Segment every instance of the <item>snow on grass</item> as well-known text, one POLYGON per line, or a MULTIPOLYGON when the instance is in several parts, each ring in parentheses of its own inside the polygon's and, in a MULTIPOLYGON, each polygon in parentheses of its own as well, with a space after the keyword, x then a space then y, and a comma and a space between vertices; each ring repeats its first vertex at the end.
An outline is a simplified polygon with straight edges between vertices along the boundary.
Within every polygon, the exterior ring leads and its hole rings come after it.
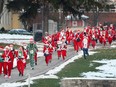
MULTIPOLYGON (((83 56, 83 52, 81 50, 78 54, 80 55, 77 55, 68 60, 62 64, 57 67, 56 67, 53 69, 48 71, 46 74, 51 75, 52 75, 56 74, 60 71, 67 65, 73 62, 77 59, 82 57, 83 56)), ((89 54, 92 55, 97 52, 91 52, 90 50, 89 54)))
POLYGON ((83 72, 81 75, 87 78, 116 78, 116 59, 112 59, 114 60, 104 60, 96 61, 98 60, 92 62, 101 63, 104 65, 97 67, 95 68, 99 71, 95 72, 90 72, 92 71, 88 72, 83 72))
POLYGON ((58 79, 58 77, 54 75, 48 75, 50 76, 46 75, 39 75, 41 76, 33 77, 31 78, 24 81, 25 82, 21 82, 7 83, 2 83, 0 86, 1 87, 20 87, 26 85, 30 84, 28 83, 33 84, 34 83, 33 80, 40 79, 58 79))
POLYGON ((116 45, 112 45, 111 48, 116 48, 116 45))

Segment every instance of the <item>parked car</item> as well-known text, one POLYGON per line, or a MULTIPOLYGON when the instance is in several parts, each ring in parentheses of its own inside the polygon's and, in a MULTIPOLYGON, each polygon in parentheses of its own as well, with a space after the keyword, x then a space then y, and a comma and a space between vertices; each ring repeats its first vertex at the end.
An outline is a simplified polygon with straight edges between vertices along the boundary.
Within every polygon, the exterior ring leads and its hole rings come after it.
POLYGON ((14 34, 27 35, 32 35, 32 34, 24 29, 13 29, 8 32, 10 34, 14 34))
POLYGON ((40 41, 42 40, 42 34, 43 36, 42 31, 43 30, 36 30, 34 34, 34 41, 37 41, 35 42, 40 41))

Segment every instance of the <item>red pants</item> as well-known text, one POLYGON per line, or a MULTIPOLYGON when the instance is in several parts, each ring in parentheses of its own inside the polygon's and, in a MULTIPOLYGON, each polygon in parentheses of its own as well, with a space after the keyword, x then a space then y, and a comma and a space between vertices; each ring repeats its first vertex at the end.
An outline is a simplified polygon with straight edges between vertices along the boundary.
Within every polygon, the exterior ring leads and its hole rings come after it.
POLYGON ((35 53, 34 58, 36 64, 37 62, 37 53, 35 53))
POLYGON ((52 54, 49 54, 49 59, 51 62, 52 58, 52 54))
POLYGON ((61 50, 57 50, 58 59, 60 56, 61 58, 61 50))
POLYGON ((65 59, 66 55, 66 50, 61 50, 61 52, 63 60, 65 59))
POLYGON ((48 55, 46 56, 45 57, 45 61, 48 66, 50 56, 48 55))
POLYGON ((12 63, 10 62, 4 62, 3 65, 4 75, 12 76, 11 75, 12 63))
POLYGON ((74 50, 77 51, 78 51, 78 48, 77 41, 74 40, 74 50))
POLYGON ((11 67, 13 68, 14 59, 15 58, 11 59, 11 67))
POLYGON ((92 46, 94 49, 96 45, 96 41, 91 41, 92 46))
POLYGON ((82 41, 78 41, 80 42, 76 42, 77 50, 78 51, 80 47, 82 50, 83 44, 82 46, 82 41))
POLYGON ((2 74, 3 62, 0 62, 0 76, 2 74))
POLYGON ((19 72, 23 75, 24 73, 25 65, 26 64, 22 62, 22 59, 19 59, 17 62, 17 68, 19 72))

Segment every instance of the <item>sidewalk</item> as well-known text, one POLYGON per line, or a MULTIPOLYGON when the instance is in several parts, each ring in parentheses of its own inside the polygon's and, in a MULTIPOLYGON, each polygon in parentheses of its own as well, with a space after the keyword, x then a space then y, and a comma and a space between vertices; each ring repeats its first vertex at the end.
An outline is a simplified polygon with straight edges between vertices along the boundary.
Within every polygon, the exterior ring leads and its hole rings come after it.
MULTIPOLYGON (((20 81, 27 79, 28 76, 26 75, 30 74, 31 77, 33 77, 43 74, 52 69, 58 66, 69 59, 76 55, 77 53, 74 52, 73 47, 69 45, 68 48, 67 52, 67 56, 66 60, 63 61, 63 59, 60 59, 58 60, 56 52, 53 53, 53 58, 51 63, 47 66, 46 65, 44 55, 43 57, 39 57, 38 60, 38 65, 34 67, 34 70, 31 70, 30 64, 27 64, 27 66, 25 70, 23 78, 21 75, 19 78, 19 74, 17 68, 12 70, 12 74, 10 79, 6 78, 4 78, 3 73, 0 77, 0 85, 2 83, 6 83, 20 81)), ((39 46, 41 44, 41 47, 40 48, 42 52, 42 44, 40 42, 39 45, 37 44, 39 46)))

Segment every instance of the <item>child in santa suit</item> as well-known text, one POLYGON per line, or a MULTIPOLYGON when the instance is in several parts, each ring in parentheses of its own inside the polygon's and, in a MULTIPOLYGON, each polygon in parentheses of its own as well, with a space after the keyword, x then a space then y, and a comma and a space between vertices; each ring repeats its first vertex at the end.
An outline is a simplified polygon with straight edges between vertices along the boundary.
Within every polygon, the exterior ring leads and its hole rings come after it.
POLYGON ((67 47, 65 41, 65 39, 62 39, 61 50, 61 54, 64 61, 67 55, 67 47))
POLYGON ((48 66, 48 65, 50 58, 50 53, 49 44, 45 44, 43 50, 43 51, 45 58, 46 65, 48 66))
POLYGON ((6 46, 2 55, 3 60, 4 58, 3 66, 4 74, 5 78, 8 78, 6 77, 11 78, 11 74, 12 64, 10 56, 10 53, 9 46, 6 46))
POLYGON ((16 54, 17 58, 17 68, 19 72, 19 76, 22 75, 23 76, 24 75, 24 71, 26 62, 26 58, 27 56, 26 51, 25 51, 23 46, 21 46, 17 52, 17 56, 16 54))

